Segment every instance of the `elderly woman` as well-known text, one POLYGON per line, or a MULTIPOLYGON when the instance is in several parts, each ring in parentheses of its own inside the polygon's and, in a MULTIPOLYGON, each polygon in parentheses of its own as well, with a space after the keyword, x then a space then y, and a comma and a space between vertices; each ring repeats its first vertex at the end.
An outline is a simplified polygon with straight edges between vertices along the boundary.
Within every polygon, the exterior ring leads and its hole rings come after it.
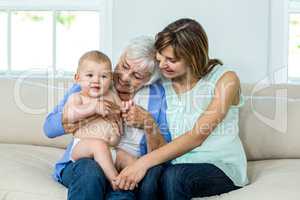
MULTIPOLYGON (((122 116, 126 125, 122 139, 124 144, 131 143, 138 138, 139 144, 130 146, 131 150, 137 154, 142 155, 160 147, 170 140, 170 134, 167 127, 165 114, 166 104, 164 100, 164 91, 162 85, 158 82, 159 74, 155 57, 154 41, 150 38, 144 37, 140 37, 131 41, 120 58, 114 72, 114 86, 121 100, 128 102, 134 102, 122 116)), ((70 159, 70 150, 73 140, 68 146, 62 158, 56 163, 55 168, 54 179, 68 188, 68 199, 73 200, 82 199, 93 200, 97 200, 106 198, 111 199, 140 199, 155 198, 158 193, 158 181, 162 170, 162 166, 158 166, 150 169, 144 179, 139 185, 138 190, 132 191, 112 191, 101 167, 92 159, 86 158, 78 160, 73 163, 70 159)), ((57 137, 69 133, 75 132, 79 126, 87 123, 95 118, 95 116, 91 116, 83 121, 72 124, 66 122, 63 110, 64 105, 71 94, 80 91, 79 85, 73 85, 62 100, 47 117, 44 124, 44 132, 50 138, 57 137)), ((135 162, 136 158, 128 154, 117 155, 117 161, 116 165, 122 166, 126 166, 135 162)), ((110 103, 112 110, 111 116, 120 115, 120 108, 110 103)))

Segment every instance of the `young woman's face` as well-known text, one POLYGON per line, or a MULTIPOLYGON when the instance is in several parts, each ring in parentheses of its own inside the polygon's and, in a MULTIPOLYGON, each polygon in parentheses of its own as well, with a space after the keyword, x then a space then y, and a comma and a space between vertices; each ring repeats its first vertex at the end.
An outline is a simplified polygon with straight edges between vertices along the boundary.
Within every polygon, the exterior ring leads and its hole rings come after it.
POLYGON ((160 71, 163 76, 168 79, 173 79, 182 78, 188 75, 189 73, 189 69, 183 59, 178 59, 175 57, 173 48, 170 46, 168 46, 161 51, 162 52, 157 52, 156 57, 159 62, 159 65, 160 71))

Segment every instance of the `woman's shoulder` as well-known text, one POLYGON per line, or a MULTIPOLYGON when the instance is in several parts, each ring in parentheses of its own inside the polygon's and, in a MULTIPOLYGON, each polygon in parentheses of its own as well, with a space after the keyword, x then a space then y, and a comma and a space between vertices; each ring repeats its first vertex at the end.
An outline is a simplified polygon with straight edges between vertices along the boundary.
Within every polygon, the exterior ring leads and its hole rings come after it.
POLYGON ((152 95, 154 94, 159 95, 161 96, 165 94, 164 85, 164 79, 160 79, 150 85, 149 86, 149 94, 152 95))
POLYGON ((165 91, 163 86, 163 82, 161 80, 157 80, 157 81, 149 85, 147 85, 140 89, 135 96, 135 100, 137 98, 139 99, 141 96, 145 98, 142 99, 147 99, 147 101, 152 102, 150 103, 162 101, 165 95, 165 91))
POLYGON ((76 83, 74 83, 74 85, 73 83, 69 89, 68 89, 67 93, 71 94, 76 92, 80 92, 81 91, 81 87, 80 84, 76 83))
POLYGON ((160 81, 160 83, 163 89, 164 93, 170 93, 172 90, 172 86, 171 88, 172 84, 172 81, 169 79, 162 77, 160 81))
POLYGON ((231 74, 235 74, 237 76, 235 71, 232 67, 224 65, 217 65, 203 78, 204 80, 205 81, 215 85, 226 73, 226 75, 231 74))
POLYGON ((228 67, 224 67, 223 69, 217 69, 217 71, 215 76, 217 76, 213 79, 215 83, 214 90, 215 93, 217 89, 220 93, 226 94, 233 94, 230 96, 236 96, 233 106, 236 107, 241 107, 244 103, 244 98, 242 94, 241 93, 241 87, 239 78, 237 74, 232 68, 228 67))

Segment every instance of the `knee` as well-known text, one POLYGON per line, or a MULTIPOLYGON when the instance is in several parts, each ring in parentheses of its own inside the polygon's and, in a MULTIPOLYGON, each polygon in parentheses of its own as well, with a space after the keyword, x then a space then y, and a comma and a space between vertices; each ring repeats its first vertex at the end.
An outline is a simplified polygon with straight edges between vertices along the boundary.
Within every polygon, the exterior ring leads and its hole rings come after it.
POLYGON ((187 175, 185 172, 185 168, 180 165, 174 165, 167 167, 164 171, 161 177, 161 181, 162 193, 163 199, 169 200, 178 199, 191 199, 187 189, 188 185, 187 187, 185 180, 187 175))
POLYGON ((175 167, 171 166, 164 170, 164 171, 161 176, 160 183, 161 181, 161 185, 164 191, 174 188, 175 188, 178 183, 178 179, 176 174, 177 174, 175 167))
POLYGON ((163 171, 163 167, 162 165, 158 165, 158 166, 153 167, 148 170, 146 175, 142 181, 140 188, 139 187, 140 192, 146 195, 148 194, 152 194, 157 192, 158 188, 159 181, 163 171))
POLYGON ((68 199, 76 199, 80 198, 85 199, 103 199, 104 197, 105 192, 107 189, 107 182, 105 177, 103 171, 93 159, 85 158, 83 158, 78 160, 74 163, 73 172, 74 173, 73 178, 68 187, 68 199))
POLYGON ((106 180, 104 173, 102 169, 93 159, 87 158, 84 158, 77 160, 75 163, 74 171, 79 179, 87 184, 99 183, 104 184, 106 180))

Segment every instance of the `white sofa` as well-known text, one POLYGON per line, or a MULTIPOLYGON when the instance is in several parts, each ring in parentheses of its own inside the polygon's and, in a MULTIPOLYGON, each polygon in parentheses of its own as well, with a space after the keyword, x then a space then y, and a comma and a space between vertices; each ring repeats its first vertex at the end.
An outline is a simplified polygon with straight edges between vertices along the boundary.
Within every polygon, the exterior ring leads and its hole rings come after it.
MULTIPOLYGON (((46 115, 61 98, 65 90, 70 84, 70 80, 15 79, 0 78, 0 90, 2 94, 0 101, 1 108, 0 121, 0 200, 65 200, 67 195, 67 190, 51 178, 54 164, 62 154, 66 145, 70 139, 70 135, 52 139, 47 138, 43 133, 42 126, 46 115)), ((243 85, 243 92, 246 97, 246 104, 242 109, 240 115, 240 135, 246 151, 248 160, 248 174, 251 184, 239 190, 218 196, 203 198, 210 200, 218 199, 227 200, 251 200, 255 199, 262 200, 295 200, 300 199, 300 137, 299 133, 300 115, 300 86, 292 85, 282 85, 270 86, 262 90, 253 85, 243 85), (288 99, 284 96, 288 93, 288 99)))

